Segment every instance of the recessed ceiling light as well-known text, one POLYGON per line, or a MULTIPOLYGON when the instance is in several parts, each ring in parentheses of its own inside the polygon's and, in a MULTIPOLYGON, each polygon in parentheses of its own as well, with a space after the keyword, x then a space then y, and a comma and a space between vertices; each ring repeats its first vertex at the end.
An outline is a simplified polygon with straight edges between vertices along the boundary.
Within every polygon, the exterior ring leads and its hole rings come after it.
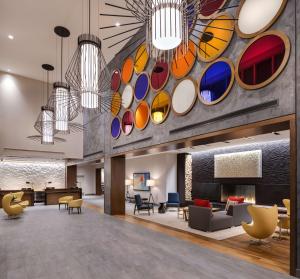
POLYGON ((14 36, 10 34, 9 33, 8 38, 11 40, 15 39, 14 38, 14 36))
POLYGON ((11 69, 7 69, 7 72, 11 72, 11 69))
POLYGON ((273 132, 274 135, 280 135, 280 133, 278 132, 273 132))
POLYGON ((116 27, 119 27, 120 25, 119 21, 118 23, 117 21, 115 24, 116 27))

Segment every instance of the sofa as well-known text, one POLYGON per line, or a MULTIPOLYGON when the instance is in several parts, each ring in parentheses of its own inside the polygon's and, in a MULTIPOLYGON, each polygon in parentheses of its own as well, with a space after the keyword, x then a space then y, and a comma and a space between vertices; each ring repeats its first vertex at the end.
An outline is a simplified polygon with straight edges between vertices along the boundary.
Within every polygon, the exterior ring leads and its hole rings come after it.
POLYGON ((228 211, 219 211, 213 213, 211 208, 192 205, 189 206, 189 227, 200 230, 204 231, 208 231, 210 232, 230 228, 234 226, 240 226, 242 222, 249 223, 252 221, 251 217, 247 211, 248 203, 241 203, 243 204, 230 205, 228 211))

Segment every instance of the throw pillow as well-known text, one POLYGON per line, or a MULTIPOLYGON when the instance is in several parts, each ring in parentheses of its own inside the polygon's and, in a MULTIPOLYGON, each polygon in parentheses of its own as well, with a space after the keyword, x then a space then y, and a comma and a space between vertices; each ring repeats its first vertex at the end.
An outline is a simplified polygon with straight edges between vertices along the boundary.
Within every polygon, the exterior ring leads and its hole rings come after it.
POLYGON ((242 196, 239 197, 235 196, 230 196, 228 199, 228 200, 233 201, 237 201, 239 203, 243 203, 244 201, 244 197, 242 196))
POLYGON ((194 201, 194 205, 208 208, 211 208, 211 205, 209 200, 195 199, 194 201))
POLYGON ((228 210, 230 206, 230 205, 234 205, 238 204, 238 201, 233 201, 229 199, 228 198, 227 203, 225 209, 225 211, 229 211, 228 210))

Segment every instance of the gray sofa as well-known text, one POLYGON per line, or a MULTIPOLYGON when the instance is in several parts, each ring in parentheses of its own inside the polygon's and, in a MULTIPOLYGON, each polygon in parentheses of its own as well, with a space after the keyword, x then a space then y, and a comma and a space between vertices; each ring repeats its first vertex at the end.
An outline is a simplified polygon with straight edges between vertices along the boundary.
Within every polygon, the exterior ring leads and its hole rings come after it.
POLYGON ((252 220, 246 208, 250 205, 247 203, 242 203, 244 204, 231 205, 227 211, 212 212, 211 208, 207 208, 198 206, 190 205, 189 208, 189 226, 194 229, 205 231, 215 231, 229 228, 233 226, 240 226, 242 221, 250 223, 252 220))

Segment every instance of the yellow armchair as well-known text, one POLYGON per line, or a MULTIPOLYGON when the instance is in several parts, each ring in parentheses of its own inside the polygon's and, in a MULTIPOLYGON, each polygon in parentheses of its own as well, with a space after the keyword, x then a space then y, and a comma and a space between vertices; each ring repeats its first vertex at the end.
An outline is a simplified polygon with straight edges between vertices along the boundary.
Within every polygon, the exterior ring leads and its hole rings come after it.
POLYGON ((73 196, 65 196, 63 197, 62 197, 58 199, 59 209, 60 211, 60 206, 64 204, 66 209, 68 208, 68 206, 69 202, 73 200, 73 196))
POLYGON ((290 227, 290 200, 288 199, 283 199, 283 203, 284 205, 287 209, 287 216, 283 216, 286 218, 279 218, 278 225, 280 229, 280 234, 279 232, 280 237, 278 238, 281 238, 281 230, 284 229, 289 231, 290 227))
POLYGON ((22 201, 22 200, 24 193, 23 191, 19 191, 21 192, 17 192, 13 193, 14 198, 13 202, 14 204, 18 204, 24 208, 27 208, 25 207, 29 206, 29 202, 28 200, 22 201))
POLYGON ((81 214, 81 208, 83 201, 82 199, 76 199, 78 200, 73 200, 69 202, 68 207, 68 213, 70 214, 72 210, 73 213, 73 208, 77 208, 78 215, 80 212, 81 214))
POLYGON ((11 217, 15 217, 23 213, 23 207, 18 204, 13 205, 11 204, 13 199, 14 199, 14 195, 10 193, 5 195, 4 196, 2 200, 2 205, 3 209, 8 216, 11 217))
POLYGON ((253 224, 248 224, 244 222, 242 222, 242 226, 246 233, 252 237, 259 240, 258 243, 261 244, 263 239, 265 239, 271 236, 272 236, 276 229, 278 220, 278 210, 277 205, 273 205, 275 206, 269 208, 265 207, 261 207, 250 205, 247 209, 253 220, 253 224))

